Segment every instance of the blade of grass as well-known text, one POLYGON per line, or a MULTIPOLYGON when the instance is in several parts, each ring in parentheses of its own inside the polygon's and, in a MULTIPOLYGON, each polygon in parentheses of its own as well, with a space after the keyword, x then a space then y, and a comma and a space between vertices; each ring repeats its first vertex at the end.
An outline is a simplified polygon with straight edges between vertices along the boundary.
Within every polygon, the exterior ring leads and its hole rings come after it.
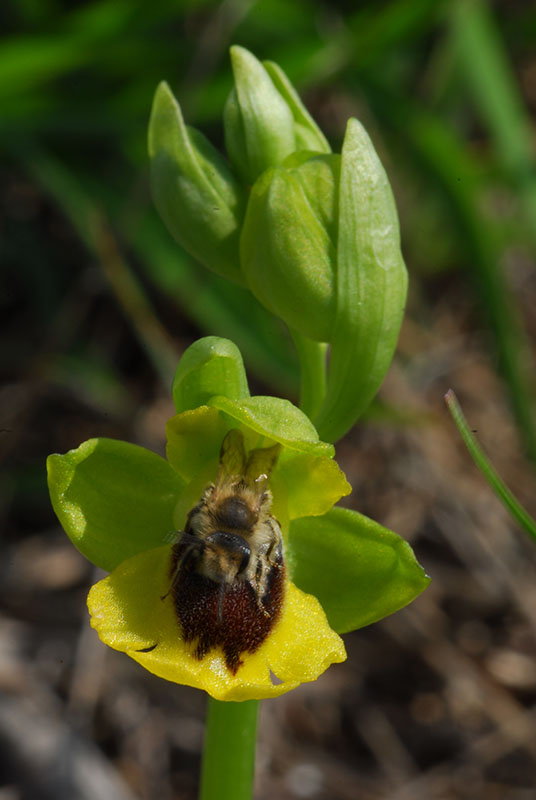
POLYGON ((536 422, 534 416, 534 376, 530 366, 530 350, 526 333, 522 322, 523 316, 501 267, 502 243, 493 224, 484 217, 481 210, 482 170, 474 157, 441 117, 418 106, 408 98, 400 99, 402 95, 393 93, 371 76, 367 76, 368 94, 371 104, 381 120, 396 131, 397 138, 405 140, 419 167, 424 169, 440 187, 447 197, 467 250, 467 266, 472 269, 475 292, 480 302, 482 311, 493 334, 501 372, 509 390, 510 400, 525 451, 532 461, 536 461, 536 422))
POLYGON ((457 399, 453 391, 449 390, 445 396, 445 401, 460 434, 473 460, 489 485, 499 498, 514 520, 536 541, 536 522, 515 497, 495 470, 471 431, 457 399))
POLYGON ((448 6, 450 30, 463 75, 470 90, 472 99, 489 131, 499 158, 522 197, 531 226, 533 237, 536 231, 536 180, 532 125, 509 60, 505 45, 498 31, 497 23, 487 2, 480 0, 456 0, 448 6))

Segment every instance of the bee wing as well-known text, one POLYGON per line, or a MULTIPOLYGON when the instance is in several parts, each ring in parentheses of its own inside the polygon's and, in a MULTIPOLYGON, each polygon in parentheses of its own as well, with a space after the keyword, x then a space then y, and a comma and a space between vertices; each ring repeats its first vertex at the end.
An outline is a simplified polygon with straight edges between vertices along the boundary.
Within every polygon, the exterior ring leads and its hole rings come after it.
POLYGON ((270 447, 254 449, 250 452, 245 469, 245 477, 248 482, 262 489, 268 480, 277 460, 281 448, 281 444, 276 444, 270 447))
POLYGON ((220 457, 220 462, 217 483, 221 483, 226 477, 235 476, 243 476, 246 464, 246 456, 243 435, 238 429, 232 429, 226 435, 221 446, 220 457))

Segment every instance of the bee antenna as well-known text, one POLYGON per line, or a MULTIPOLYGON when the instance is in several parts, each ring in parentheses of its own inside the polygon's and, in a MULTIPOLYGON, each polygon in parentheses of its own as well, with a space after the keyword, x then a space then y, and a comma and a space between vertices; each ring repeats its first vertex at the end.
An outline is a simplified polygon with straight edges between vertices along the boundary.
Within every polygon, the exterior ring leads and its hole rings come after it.
POLYGON ((199 537, 195 534, 188 531, 183 531, 180 537, 180 541, 189 544, 195 544, 199 541, 199 537))

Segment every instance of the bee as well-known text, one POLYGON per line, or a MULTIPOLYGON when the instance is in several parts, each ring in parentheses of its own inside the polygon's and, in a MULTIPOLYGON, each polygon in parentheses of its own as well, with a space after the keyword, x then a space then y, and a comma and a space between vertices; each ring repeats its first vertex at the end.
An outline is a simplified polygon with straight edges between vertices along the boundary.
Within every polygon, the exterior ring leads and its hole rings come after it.
POLYGON ((285 587, 285 573, 282 536, 279 524, 271 513, 272 496, 267 484, 281 445, 251 450, 246 456, 243 436, 237 429, 227 432, 222 444, 217 480, 206 488, 198 504, 189 512, 185 526, 172 550, 170 575, 172 599, 184 640, 193 644, 195 657, 201 659, 211 650, 221 647, 227 668, 234 675, 242 663, 241 654, 256 652, 280 617, 285 587))

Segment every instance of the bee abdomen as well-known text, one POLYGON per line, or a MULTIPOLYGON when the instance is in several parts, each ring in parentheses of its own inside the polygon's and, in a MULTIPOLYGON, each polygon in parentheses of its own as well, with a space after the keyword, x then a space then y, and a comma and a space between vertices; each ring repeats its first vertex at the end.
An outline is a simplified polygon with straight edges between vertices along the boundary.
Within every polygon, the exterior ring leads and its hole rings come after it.
POLYGON ((253 587, 246 581, 237 581, 231 584, 218 583, 193 571, 188 571, 181 575, 174 585, 172 592, 176 613, 186 642, 195 642, 195 656, 201 660, 210 650, 218 647, 222 649, 227 667, 234 675, 242 663, 241 654, 245 652, 255 652, 267 638, 280 616, 284 594, 285 580, 284 568, 280 565, 271 569, 267 577, 265 591, 260 603, 253 587))

